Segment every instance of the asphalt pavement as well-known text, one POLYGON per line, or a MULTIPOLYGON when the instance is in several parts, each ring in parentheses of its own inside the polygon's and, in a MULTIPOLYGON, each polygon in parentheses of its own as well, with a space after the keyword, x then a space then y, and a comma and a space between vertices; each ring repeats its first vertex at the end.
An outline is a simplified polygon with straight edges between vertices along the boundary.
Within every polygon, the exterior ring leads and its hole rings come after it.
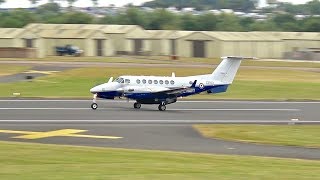
POLYGON ((119 101, 98 101, 99 107, 96 111, 90 109, 91 100, 0 100, 0 140, 44 143, 123 148, 178 151, 206 153, 248 155, 311 159, 320 159, 320 149, 284 146, 263 145, 235 142, 204 138, 192 128, 192 124, 211 123, 216 123, 287 124, 319 124, 320 102, 269 102, 247 101, 182 101, 167 106, 167 111, 159 112, 156 105, 143 105, 140 110, 133 109, 133 102, 119 101))

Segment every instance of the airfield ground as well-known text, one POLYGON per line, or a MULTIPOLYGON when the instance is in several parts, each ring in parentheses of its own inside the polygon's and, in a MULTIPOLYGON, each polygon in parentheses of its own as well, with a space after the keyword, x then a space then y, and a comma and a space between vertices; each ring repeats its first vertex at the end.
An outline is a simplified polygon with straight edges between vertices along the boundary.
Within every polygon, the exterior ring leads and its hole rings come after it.
MULTIPOLYGON (((100 108, 96 111, 89 110, 90 100, 91 96, 88 89, 97 84, 105 82, 109 77, 127 74, 163 75, 170 76, 173 71, 179 76, 210 73, 219 61, 206 59, 201 62, 197 59, 186 59, 175 61, 158 58, 151 61, 145 59, 107 58, 100 58, 87 60, 81 58, 76 62, 72 62, 75 58, 70 57, 59 59, 53 57, 44 60, 0 59, 0 78, 11 76, 8 83, 0 83, 0 123, 0 140, 17 142, 0 142, 0 168, 0 179, 36 179, 40 177, 47 177, 53 179, 206 179, 238 179, 242 177, 249 179, 319 179, 320 169, 319 170, 320 149, 301 147, 306 146, 319 147, 318 126, 319 122, 320 78, 320 63, 298 62, 249 61, 243 63, 234 83, 225 94, 193 96, 194 99, 205 99, 211 101, 197 101, 173 104, 168 106, 168 111, 159 113, 154 106, 146 106, 138 111, 133 110, 130 103, 104 101, 100 102, 100 108), (216 137, 229 139, 230 141, 202 137, 192 126, 192 124, 208 124, 225 123, 230 124, 219 128, 230 128, 237 134, 212 134, 216 137), (172 151, 184 151, 200 153, 229 154, 225 155, 204 154, 84 147, 60 146, 67 145, 93 146, 172 151), (237 142, 233 140, 264 142, 265 133, 269 134, 268 143, 274 144, 281 139, 296 139, 290 143, 282 141, 277 145, 269 145, 237 142), (244 130, 231 124, 240 124, 272 124, 277 126, 272 130, 257 125, 248 130, 244 130), (23 80, 24 73, 38 77, 30 81, 23 80), (73 98, 68 100, 52 99, 44 99, 36 100, 31 97, 44 98, 73 98), (28 144, 31 143, 60 144, 59 145, 28 144), (309 126, 302 126, 299 124, 312 124, 311 131, 309 126), (251 101, 230 101, 230 99, 245 100, 251 101), (21 93, 15 98, 12 93, 21 93), (229 99, 227 102, 219 101, 229 99)), ((212 125, 198 125, 203 129, 211 135, 212 125)))
POLYGON ((274 158, 266 158, 247 156, 235 156, 171 152, 138 150, 132 150, 105 148, 81 147, 77 147, 57 145, 45 145, 25 143, 0 142, 0 167, 0 179, 70 179, 133 179, 208 179, 238 179, 242 177, 245 179, 320 179, 320 161, 274 158))

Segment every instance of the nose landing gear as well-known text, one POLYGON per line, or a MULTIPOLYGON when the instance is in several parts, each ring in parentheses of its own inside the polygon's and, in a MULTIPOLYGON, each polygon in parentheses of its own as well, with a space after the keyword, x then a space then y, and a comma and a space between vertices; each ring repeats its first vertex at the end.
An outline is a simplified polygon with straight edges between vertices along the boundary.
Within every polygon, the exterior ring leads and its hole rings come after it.
POLYGON ((91 107, 94 111, 95 110, 98 108, 98 104, 96 102, 97 94, 94 94, 93 97, 93 104, 92 102, 91 107))

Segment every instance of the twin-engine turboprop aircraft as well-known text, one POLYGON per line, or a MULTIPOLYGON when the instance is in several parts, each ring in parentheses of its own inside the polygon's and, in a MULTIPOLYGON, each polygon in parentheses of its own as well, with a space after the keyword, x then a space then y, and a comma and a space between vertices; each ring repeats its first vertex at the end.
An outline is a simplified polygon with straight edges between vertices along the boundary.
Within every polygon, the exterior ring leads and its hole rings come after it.
POLYGON ((120 98, 124 98, 136 100, 134 104, 134 109, 140 109, 142 104, 159 104, 158 109, 165 112, 167 104, 171 104, 176 102, 178 97, 183 97, 198 94, 205 91, 208 93, 219 93, 226 92, 228 86, 232 83, 239 68, 242 59, 252 59, 252 58, 232 56, 222 57, 222 61, 213 72, 212 74, 182 77, 175 77, 174 72, 171 77, 151 76, 120 76, 113 81, 113 77, 111 77, 107 83, 101 84, 90 89, 90 92, 94 94, 93 101, 91 108, 95 110, 99 107, 96 102, 96 98, 111 99, 120 98))

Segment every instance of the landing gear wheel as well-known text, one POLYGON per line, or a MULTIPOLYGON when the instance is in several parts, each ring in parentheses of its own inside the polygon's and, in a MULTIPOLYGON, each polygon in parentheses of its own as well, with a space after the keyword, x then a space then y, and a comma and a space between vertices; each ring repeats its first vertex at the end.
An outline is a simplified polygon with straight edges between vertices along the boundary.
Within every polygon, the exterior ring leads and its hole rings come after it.
POLYGON ((98 107, 97 103, 92 103, 91 106, 92 109, 95 110, 98 108, 98 107))
POLYGON ((166 105, 162 104, 161 103, 158 107, 159 111, 165 111, 166 109, 166 105))
POLYGON ((141 103, 135 102, 134 105, 135 110, 136 109, 140 109, 141 107, 141 103))

